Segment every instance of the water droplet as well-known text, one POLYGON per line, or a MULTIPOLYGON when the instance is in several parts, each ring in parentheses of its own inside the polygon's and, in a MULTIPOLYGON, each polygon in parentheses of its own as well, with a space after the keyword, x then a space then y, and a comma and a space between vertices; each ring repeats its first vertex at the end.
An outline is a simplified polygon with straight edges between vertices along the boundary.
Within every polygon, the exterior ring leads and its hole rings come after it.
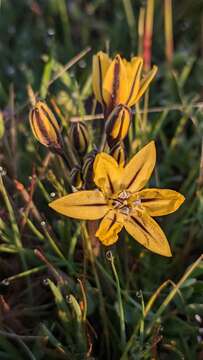
POLYGON ((47 278, 45 279, 43 279, 43 285, 48 286, 49 284, 49 279, 47 278))
POLYGON ((136 296, 139 298, 143 297, 142 296, 142 292, 143 291, 139 290, 136 292, 136 296))
POLYGON ((195 316, 194 316, 196 321, 200 323, 202 322, 202 320, 199 314, 195 314, 195 316))
POLYGON ((106 256, 107 260, 112 261, 113 260, 113 256, 111 251, 109 250, 106 252, 106 256))
POLYGON ((48 28, 47 32, 48 36, 54 36, 55 34, 55 30, 52 28, 48 28))
POLYGON ((84 68, 86 67, 86 62, 83 60, 82 59, 79 63, 79 67, 83 69, 84 68))
POLYGON ((15 74, 15 68, 12 66, 8 65, 6 69, 7 74, 11 76, 15 74))
POLYGON ((42 227, 46 226, 46 222, 45 221, 41 221, 41 226, 44 226, 42 227))
POLYGON ((55 192, 51 192, 50 195, 51 198, 54 198, 56 196, 55 192))
POLYGON ((197 336, 197 342, 200 343, 202 342, 202 337, 201 336, 197 336))
POLYGON ((9 286, 10 285, 10 281, 7 279, 3 279, 1 283, 5 286, 9 286))
POLYGON ((69 303, 72 303, 72 295, 67 295, 66 297, 66 301, 69 303))

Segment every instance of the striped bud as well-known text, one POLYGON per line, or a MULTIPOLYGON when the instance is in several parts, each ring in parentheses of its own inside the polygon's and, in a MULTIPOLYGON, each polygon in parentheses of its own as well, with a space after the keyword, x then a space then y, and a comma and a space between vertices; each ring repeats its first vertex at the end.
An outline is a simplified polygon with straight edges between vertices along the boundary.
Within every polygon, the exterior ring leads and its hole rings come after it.
POLYGON ((89 141, 89 137, 87 125, 83 122, 82 121, 78 121, 76 122, 72 122, 70 126, 69 135, 72 145, 81 156, 85 155, 86 151, 87 152, 89 141))
POLYGON ((107 136, 107 139, 110 147, 111 147, 117 142, 123 140, 126 136, 128 132, 131 120, 131 111, 127 106, 119 105, 115 107, 115 108, 108 117, 106 123, 105 127, 107 136))
POLYGON ((96 149, 94 149, 89 153, 87 154, 84 160, 83 166, 82 169, 82 174, 85 184, 85 189, 90 189, 94 187, 93 174, 93 166, 95 158, 98 152, 96 149))
POLYGON ((43 145, 50 148, 53 152, 60 152, 62 148, 62 141, 60 129, 59 125, 54 115, 45 102, 41 101, 37 101, 33 109, 30 111, 29 118, 32 131, 36 139, 43 145))
POLYGON ((114 157, 120 167, 124 167, 125 165, 125 151, 124 146, 122 142, 119 142, 117 143, 111 148, 110 155, 114 157))
POLYGON ((83 184, 81 168, 79 165, 76 165, 72 170, 70 175, 71 179, 71 182, 72 186, 78 190, 80 190, 82 188, 83 184))

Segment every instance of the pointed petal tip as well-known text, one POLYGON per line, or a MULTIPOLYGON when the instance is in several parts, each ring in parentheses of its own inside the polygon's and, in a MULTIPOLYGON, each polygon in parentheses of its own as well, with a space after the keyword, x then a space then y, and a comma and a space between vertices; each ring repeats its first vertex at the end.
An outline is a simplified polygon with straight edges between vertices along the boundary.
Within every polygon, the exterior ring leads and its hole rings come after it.
POLYGON ((170 257, 172 257, 173 256, 171 250, 169 246, 167 250, 166 248, 163 252, 164 253, 160 253, 161 256, 170 257))
POLYGON ((58 201, 56 200, 53 201, 49 203, 48 204, 49 207, 55 210, 56 208, 56 204, 54 204, 58 201))

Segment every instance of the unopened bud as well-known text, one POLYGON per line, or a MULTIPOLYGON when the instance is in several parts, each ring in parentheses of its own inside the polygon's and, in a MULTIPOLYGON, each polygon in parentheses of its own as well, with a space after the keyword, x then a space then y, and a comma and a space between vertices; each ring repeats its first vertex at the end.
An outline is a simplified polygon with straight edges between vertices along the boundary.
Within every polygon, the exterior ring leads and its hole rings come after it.
POLYGON ((41 101, 37 101, 35 105, 31 110, 29 116, 30 123, 32 131, 37 140, 43 145, 50 148, 53 152, 59 152, 62 148, 62 141, 60 128, 58 123, 54 115, 45 102, 41 101))
POLYGON ((78 122, 73 122, 71 123, 69 132, 70 140, 73 146, 79 154, 79 155, 83 156, 87 152, 89 141, 89 137, 87 125, 84 122, 80 121, 76 121, 78 122))
POLYGON ((72 170, 70 175, 71 177, 71 182, 72 186, 78 190, 81 189, 83 184, 82 177, 81 167, 78 165, 76 165, 72 170))
POLYGON ((95 149, 88 154, 86 156, 84 160, 83 166, 82 169, 82 175, 85 182, 85 187, 86 189, 90 189, 94 187, 93 174, 93 167, 94 161, 98 151, 95 149))
POLYGON ((119 105, 110 113, 110 114, 107 119, 105 129, 106 129, 107 139, 110 146, 111 148, 115 142, 123 140, 126 136, 128 132, 131 120, 131 111, 127 106, 119 105))
POLYGON ((124 146, 122 142, 119 142, 117 143, 111 148, 110 155, 114 157, 120 167, 124 167, 125 165, 125 151, 124 146))

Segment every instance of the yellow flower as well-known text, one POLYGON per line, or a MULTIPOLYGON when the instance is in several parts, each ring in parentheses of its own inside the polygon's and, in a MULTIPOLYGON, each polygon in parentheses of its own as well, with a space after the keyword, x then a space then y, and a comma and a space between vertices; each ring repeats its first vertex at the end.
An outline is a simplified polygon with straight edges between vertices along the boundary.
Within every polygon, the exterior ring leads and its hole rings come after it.
POLYGON ((116 55, 113 60, 109 58, 107 54, 100 51, 93 58, 93 90, 96 98, 104 107, 105 111, 108 115, 116 105, 124 105, 130 107, 136 104, 136 103, 144 93, 157 72, 157 67, 154 65, 152 69, 145 77, 141 78, 143 66, 143 59, 140 57, 133 57, 130 62, 124 59, 121 59, 120 55, 116 55))
POLYGON ((60 213, 70 217, 87 220, 91 220, 102 219, 98 229, 96 235, 105 246, 111 245, 118 240, 118 234, 124 227, 130 235, 149 250, 164 256, 171 256, 170 248, 165 235, 157 223, 152 217, 165 215, 173 212, 177 210, 184 200, 184 196, 177 192, 172 190, 152 188, 142 189, 148 181, 154 168, 156 160, 156 151, 154 142, 152 141, 139 151, 130 161, 125 167, 119 166, 114 158, 107 154, 102 152, 97 155, 94 163, 94 182, 98 188, 97 190, 81 191, 71 194, 54 201, 48 205, 52 208, 60 213))

